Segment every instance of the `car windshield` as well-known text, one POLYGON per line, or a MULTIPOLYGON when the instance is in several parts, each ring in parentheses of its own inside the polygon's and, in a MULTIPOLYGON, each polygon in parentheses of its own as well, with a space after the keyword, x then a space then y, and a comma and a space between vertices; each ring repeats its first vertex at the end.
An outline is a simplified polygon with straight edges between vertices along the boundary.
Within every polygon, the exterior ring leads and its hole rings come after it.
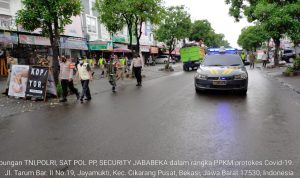
POLYGON ((209 55, 207 56, 206 56, 202 64, 202 65, 207 66, 243 66, 243 63, 241 59, 238 55, 209 55))

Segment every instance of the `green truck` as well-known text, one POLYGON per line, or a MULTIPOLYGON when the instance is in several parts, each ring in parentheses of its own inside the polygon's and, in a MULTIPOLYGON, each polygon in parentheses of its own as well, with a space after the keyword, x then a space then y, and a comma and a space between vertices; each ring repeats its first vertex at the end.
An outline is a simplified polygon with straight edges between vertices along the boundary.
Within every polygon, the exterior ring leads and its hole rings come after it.
POLYGON ((189 71, 191 67, 192 70, 197 69, 199 68, 200 64, 203 59, 205 55, 205 50, 203 47, 195 46, 187 46, 189 47, 184 47, 180 49, 180 55, 181 61, 183 64, 183 70, 185 71, 189 71))

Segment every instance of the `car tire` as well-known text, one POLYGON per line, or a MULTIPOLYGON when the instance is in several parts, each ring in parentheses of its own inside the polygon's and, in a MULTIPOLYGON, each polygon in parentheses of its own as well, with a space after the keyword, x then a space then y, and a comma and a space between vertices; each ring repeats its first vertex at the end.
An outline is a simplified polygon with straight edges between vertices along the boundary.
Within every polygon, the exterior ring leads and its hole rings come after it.
POLYGON ((195 92, 198 94, 204 93, 203 92, 203 90, 202 90, 195 88, 195 92))
POLYGON ((246 96, 247 94, 247 89, 239 91, 239 94, 242 96, 246 96))
POLYGON ((188 71, 188 68, 184 65, 183 64, 183 69, 184 71, 188 71))

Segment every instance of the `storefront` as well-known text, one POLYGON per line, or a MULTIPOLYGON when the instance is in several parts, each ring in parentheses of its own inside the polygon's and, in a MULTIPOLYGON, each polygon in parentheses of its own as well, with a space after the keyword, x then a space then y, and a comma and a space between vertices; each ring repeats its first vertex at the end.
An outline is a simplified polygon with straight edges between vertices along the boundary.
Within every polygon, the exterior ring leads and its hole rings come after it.
POLYGON ((6 62, 6 56, 9 55, 15 57, 14 54, 14 50, 13 46, 18 43, 18 38, 16 33, 10 32, 0 31, 0 76, 6 76, 8 75, 8 71, 6 62))
POLYGON ((85 39, 81 38, 65 37, 61 37, 60 40, 60 49, 61 55, 68 55, 75 59, 85 55, 85 53, 86 52, 83 52, 88 50, 88 47, 85 39))
POLYGON ((150 46, 148 45, 140 45, 140 50, 143 58, 143 60, 144 58, 146 63, 151 55, 150 54, 150 46))
POLYGON ((89 49, 92 54, 92 55, 96 56, 97 59, 101 58, 99 57, 105 58, 109 58, 109 57, 111 54, 113 48, 112 46, 112 42, 103 41, 97 40, 99 41, 93 41, 89 42, 88 47, 89 45, 89 49))
POLYGON ((52 56, 52 52, 49 38, 38 36, 21 34, 19 36, 19 44, 20 42, 19 48, 17 54, 19 60, 19 64, 30 65, 36 65, 40 57, 45 57, 52 56))

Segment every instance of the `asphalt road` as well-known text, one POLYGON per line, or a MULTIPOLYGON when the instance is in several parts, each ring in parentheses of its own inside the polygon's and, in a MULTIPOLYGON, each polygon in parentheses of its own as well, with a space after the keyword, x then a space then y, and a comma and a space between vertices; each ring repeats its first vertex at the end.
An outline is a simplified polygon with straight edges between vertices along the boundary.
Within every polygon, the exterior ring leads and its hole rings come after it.
MULTIPOLYGON (((268 171, 293 171, 294 176, 275 176, 279 177, 300 177, 300 118, 299 114, 300 106, 300 98, 298 94, 264 76, 258 70, 249 70, 249 84, 248 95, 244 97, 230 92, 210 92, 196 95, 193 84, 193 72, 186 73, 178 72, 173 75, 147 81, 139 89, 135 85, 121 86, 115 95, 109 91, 95 95, 91 102, 82 104, 78 103, 68 103, 58 108, 51 108, 9 117, 0 121, 0 178, 4 176, 6 169, 33 170, 38 169, 48 171, 46 176, 36 176, 40 177, 66 177, 73 169, 78 177, 85 177, 77 175, 80 170, 108 170, 110 177, 133 177, 128 170, 152 171, 157 175, 151 177, 201 177, 191 175, 191 171, 201 171, 202 175, 211 171, 237 171, 238 176, 224 174, 220 176, 214 175, 208 175, 204 177, 269 177, 262 174, 268 171), (57 160, 57 165, 43 166, 26 166, 24 160, 57 160), (167 160, 168 165, 133 165, 134 160, 167 160), (110 166, 99 166, 101 160, 127 160, 132 162, 126 165, 110 166), (90 165, 82 166, 74 164, 74 160, 85 160, 87 165, 89 160, 97 160, 98 166, 90 165), (7 166, 1 160, 22 160, 22 165, 13 167, 7 166), (64 171, 64 175, 49 176, 51 169, 64 171), (252 176, 244 170, 258 170, 262 176, 252 176), (192 165, 194 160, 201 164, 204 160, 215 163, 211 165, 192 165), (172 160, 186 161, 184 165, 170 165, 172 160), (58 160, 72 160, 72 164, 61 164, 58 160), (229 160, 229 164, 221 163, 215 160, 229 160), (125 175, 117 175, 117 170, 125 175), (188 174, 178 173, 185 170, 188 174), (174 169, 175 175, 171 174, 174 169)), ((14 172, 11 177, 21 177, 26 176, 16 176, 14 172)), ((139 177, 150 177, 152 176, 135 176, 139 177)))

